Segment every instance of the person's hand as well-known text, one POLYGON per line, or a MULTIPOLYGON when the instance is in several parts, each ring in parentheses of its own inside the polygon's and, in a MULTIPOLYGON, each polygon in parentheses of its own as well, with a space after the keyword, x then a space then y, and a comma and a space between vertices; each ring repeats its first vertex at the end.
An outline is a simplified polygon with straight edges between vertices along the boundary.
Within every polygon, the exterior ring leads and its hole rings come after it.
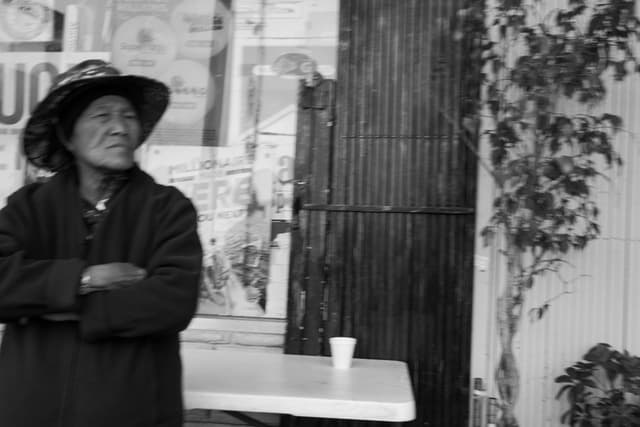
POLYGON ((88 280, 80 288, 80 294, 86 294, 92 292, 110 290, 130 286, 144 279, 147 275, 146 270, 130 263, 108 263, 89 266, 84 270, 83 274, 88 280))

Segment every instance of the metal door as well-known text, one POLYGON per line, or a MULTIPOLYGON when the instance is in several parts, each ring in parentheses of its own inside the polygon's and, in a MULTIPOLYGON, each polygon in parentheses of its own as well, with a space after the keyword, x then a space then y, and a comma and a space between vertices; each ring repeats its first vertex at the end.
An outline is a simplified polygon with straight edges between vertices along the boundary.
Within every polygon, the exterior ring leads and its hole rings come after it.
MULTIPOLYGON (((463 426, 467 421, 468 411, 476 165, 475 154, 461 138, 458 125, 464 89, 462 81, 462 46, 453 41, 452 30, 460 0, 342 0, 337 80, 319 80, 300 84, 288 325, 286 351, 290 353, 329 355, 328 338, 335 335, 357 336, 356 357, 395 359, 409 362, 417 406, 416 426, 463 426)), ((288 419, 289 424, 376 424, 355 422, 288 419)))

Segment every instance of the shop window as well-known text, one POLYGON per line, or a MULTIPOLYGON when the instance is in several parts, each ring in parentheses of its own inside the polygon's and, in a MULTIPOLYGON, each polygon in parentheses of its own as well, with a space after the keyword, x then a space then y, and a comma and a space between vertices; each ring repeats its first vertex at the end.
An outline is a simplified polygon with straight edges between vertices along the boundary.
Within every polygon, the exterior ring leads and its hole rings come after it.
POLYGON ((338 0, 2 0, 0 10, 0 206, 11 192, 30 180, 47 179, 46 173, 27 167, 20 153, 19 136, 32 108, 45 95, 54 75, 83 59, 96 58, 111 61, 124 72, 147 75, 165 82, 172 90, 172 101, 163 119, 138 153, 140 166, 160 182, 176 186, 192 200, 199 213, 199 230, 206 255, 199 312, 202 316, 247 316, 285 318, 289 262, 289 238, 296 117, 296 99, 299 80, 318 73, 327 78, 335 78, 338 11, 338 0))

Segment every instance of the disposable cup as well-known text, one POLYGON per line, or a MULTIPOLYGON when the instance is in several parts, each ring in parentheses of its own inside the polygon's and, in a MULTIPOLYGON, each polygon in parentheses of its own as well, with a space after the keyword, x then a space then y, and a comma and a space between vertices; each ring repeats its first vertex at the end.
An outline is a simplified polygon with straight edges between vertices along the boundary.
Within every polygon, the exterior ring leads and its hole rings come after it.
POLYGON ((328 340, 330 341, 331 355, 333 367, 336 369, 349 369, 352 364, 353 356, 356 343, 356 338, 348 337, 332 337, 328 340))

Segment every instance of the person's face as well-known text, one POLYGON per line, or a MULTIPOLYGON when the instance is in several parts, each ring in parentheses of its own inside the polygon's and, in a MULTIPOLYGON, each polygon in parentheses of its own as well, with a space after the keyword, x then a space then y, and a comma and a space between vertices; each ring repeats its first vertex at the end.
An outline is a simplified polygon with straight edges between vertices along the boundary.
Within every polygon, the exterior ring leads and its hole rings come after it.
POLYGON ((68 148, 74 156, 79 167, 97 170, 118 171, 123 171, 132 167, 134 163, 134 153, 140 142, 141 126, 135 110, 130 102, 126 98, 116 95, 106 95, 93 100, 80 115, 74 125, 68 146, 68 148))

